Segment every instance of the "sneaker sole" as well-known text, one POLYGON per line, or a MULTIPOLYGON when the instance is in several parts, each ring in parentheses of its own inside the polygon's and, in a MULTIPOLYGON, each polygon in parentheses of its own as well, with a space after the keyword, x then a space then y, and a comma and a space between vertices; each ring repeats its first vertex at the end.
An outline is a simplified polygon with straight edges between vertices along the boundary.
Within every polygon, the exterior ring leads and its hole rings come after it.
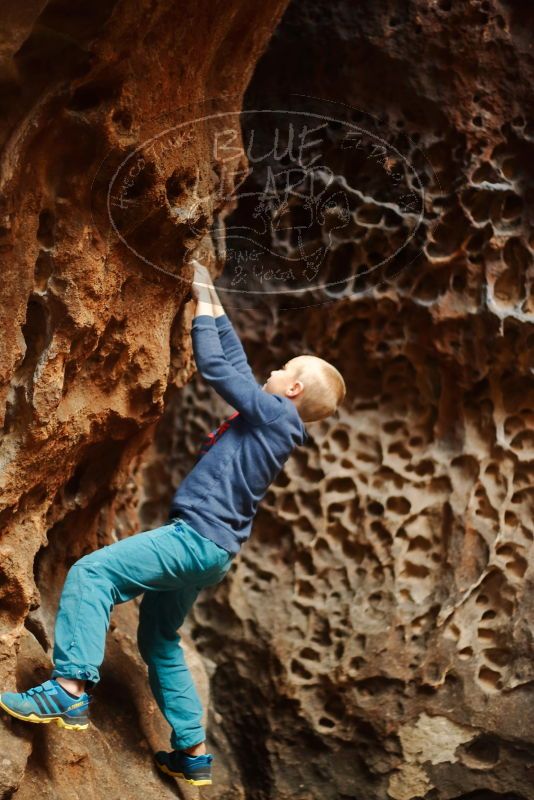
POLYGON ((77 724, 67 723, 61 716, 40 717, 33 713, 28 716, 21 715, 8 707, 0 700, 0 707, 10 715, 21 720, 34 723, 47 724, 53 722, 55 722, 58 727, 70 730, 85 730, 89 727, 89 723, 81 724, 77 724))
POLYGON ((169 769, 166 765, 163 765, 156 761, 158 768, 163 772, 171 776, 180 778, 186 782, 190 784, 197 785, 212 785, 212 779, 203 779, 199 780, 191 779, 187 778, 183 773, 179 772, 174 772, 169 769))

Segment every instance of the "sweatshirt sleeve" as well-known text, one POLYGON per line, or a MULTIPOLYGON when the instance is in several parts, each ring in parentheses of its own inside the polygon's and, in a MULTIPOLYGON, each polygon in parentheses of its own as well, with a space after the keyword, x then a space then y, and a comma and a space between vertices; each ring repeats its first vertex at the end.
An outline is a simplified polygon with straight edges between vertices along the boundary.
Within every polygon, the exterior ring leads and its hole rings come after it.
POLYGON ((245 375, 230 362, 223 351, 215 318, 209 315, 199 315, 193 318, 192 331, 192 339, 193 351, 197 367, 204 380, 227 402, 240 413, 251 425, 259 425, 273 422, 284 410, 283 396, 266 393, 256 381, 253 375, 245 375))
POLYGON ((243 376, 257 382, 250 366, 243 346, 228 316, 225 314, 214 318, 218 332, 223 352, 225 356, 232 366, 236 368, 243 376))

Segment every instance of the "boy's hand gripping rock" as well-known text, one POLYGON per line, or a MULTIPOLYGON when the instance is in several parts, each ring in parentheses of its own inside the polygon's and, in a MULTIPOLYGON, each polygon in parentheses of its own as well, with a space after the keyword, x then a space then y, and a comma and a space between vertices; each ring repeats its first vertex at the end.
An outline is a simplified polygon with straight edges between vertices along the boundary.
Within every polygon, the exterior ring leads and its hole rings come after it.
POLYGON ((191 292, 193 296, 197 301, 201 300, 210 302, 211 296, 211 291, 213 287, 213 283, 208 269, 193 258, 192 262, 194 269, 193 283, 191 288, 191 292))

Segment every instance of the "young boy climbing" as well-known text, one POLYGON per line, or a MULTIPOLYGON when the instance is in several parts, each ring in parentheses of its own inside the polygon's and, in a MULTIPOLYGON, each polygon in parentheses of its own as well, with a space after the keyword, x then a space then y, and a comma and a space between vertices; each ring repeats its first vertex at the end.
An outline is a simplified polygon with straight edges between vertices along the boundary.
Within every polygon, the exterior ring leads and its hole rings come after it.
POLYGON ((50 679, 26 691, 0 693, 0 707, 14 717, 33 723, 54 723, 71 731, 88 728, 90 695, 85 691, 98 683, 112 607, 144 594, 139 608, 138 647, 148 669, 149 684, 160 709, 171 726, 171 752, 159 751, 154 755, 160 770, 196 785, 210 784, 213 755, 206 752, 204 729, 201 724, 202 707, 184 656, 178 631, 201 589, 221 582, 249 535, 258 504, 294 449, 309 438, 304 424, 331 416, 345 396, 345 382, 336 368, 319 357, 303 355, 290 359, 260 386, 254 377, 243 348, 219 300, 208 270, 196 261, 192 293, 197 302, 192 327, 192 344, 197 367, 205 381, 235 410, 203 442, 195 464, 174 494, 166 524, 153 530, 138 533, 81 557, 68 571, 59 603, 54 632, 53 669, 50 679))

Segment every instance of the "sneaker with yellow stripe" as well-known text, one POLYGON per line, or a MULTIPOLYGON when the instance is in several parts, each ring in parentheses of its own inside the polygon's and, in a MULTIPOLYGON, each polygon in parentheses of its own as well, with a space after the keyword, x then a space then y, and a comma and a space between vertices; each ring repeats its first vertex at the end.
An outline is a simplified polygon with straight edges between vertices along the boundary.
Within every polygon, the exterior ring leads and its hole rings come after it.
POLYGON ((49 679, 43 683, 24 692, 4 692, 0 694, 0 708, 15 718, 34 723, 49 723, 53 722, 60 727, 71 730, 86 730, 89 725, 89 704, 92 698, 85 692, 76 697, 63 688, 55 679, 49 679))
POLYGON ((171 776, 180 778, 190 784, 197 785, 212 785, 211 772, 211 766, 213 758, 213 754, 207 754, 196 756, 189 756, 186 752, 174 750, 170 752, 161 751, 155 752, 155 760, 158 767, 161 771, 171 776))

